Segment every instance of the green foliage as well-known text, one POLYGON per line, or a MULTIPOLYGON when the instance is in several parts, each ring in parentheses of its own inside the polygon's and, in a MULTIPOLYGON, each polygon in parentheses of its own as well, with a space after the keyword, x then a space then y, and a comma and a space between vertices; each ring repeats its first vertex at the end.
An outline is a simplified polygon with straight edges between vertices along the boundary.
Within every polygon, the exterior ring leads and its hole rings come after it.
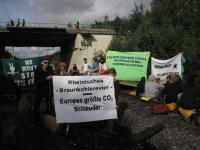
POLYGON ((122 18, 116 17, 113 21, 108 21, 98 22, 99 28, 107 27, 110 29, 115 29, 118 33, 113 39, 108 49, 110 50, 123 51, 150 51, 152 56, 161 59, 171 58, 176 54, 180 52, 184 52, 184 56, 186 60, 185 69, 186 72, 190 72, 191 77, 196 77, 196 81, 200 88, 200 68, 199 70, 200 62, 199 60, 200 56, 200 49, 199 51, 200 43, 200 0, 153 0, 151 4, 151 11, 144 11, 143 5, 135 6, 135 9, 126 18, 122 18))

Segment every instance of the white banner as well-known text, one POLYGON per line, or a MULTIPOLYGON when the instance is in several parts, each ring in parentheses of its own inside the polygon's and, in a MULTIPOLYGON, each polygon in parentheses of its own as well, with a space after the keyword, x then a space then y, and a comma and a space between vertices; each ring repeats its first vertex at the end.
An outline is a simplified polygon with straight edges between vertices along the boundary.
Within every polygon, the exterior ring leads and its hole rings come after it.
POLYGON ((114 93, 113 78, 110 76, 53 76, 53 83, 54 97, 56 116, 57 123, 62 123, 66 122, 70 123, 81 122, 85 122, 101 120, 112 119, 117 119, 116 103, 114 93))
POLYGON ((181 63, 182 53, 179 53, 179 54, 170 59, 166 60, 159 60, 155 58, 151 57, 151 74, 155 75, 156 77, 160 77, 161 80, 165 80, 167 75, 174 73, 176 73, 180 75, 181 78, 181 67, 182 69, 181 65, 182 65, 181 63))

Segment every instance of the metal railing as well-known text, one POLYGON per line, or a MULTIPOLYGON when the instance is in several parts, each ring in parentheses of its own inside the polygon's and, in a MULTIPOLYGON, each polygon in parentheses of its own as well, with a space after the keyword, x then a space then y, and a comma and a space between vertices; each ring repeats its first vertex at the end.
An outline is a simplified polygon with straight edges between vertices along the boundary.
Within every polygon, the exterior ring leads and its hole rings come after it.
POLYGON ((84 24, 80 24, 78 30, 75 25, 76 24, 68 24, 50 23, 36 23, 26 22, 25 26, 23 27, 21 23, 20 26, 16 26, 17 22, 14 23, 15 26, 10 26, 10 21, 9 24, 6 22, 0 22, 0 30, 1 32, 5 32, 9 31, 7 30, 8 26, 10 28, 45 28, 64 29, 68 31, 66 32, 74 33, 78 33, 76 32, 83 33, 89 33, 104 34, 115 35, 116 33, 115 31, 106 26, 84 24))
MULTIPOLYGON (((29 28, 64 28, 73 29, 77 29, 75 25, 76 24, 70 24, 54 23, 38 23, 30 22, 26 22, 24 27, 29 28)), ((79 24, 79 28, 82 29, 102 29, 102 25, 101 27, 97 25, 85 24, 79 24)), ((13 27, 19 28, 22 27, 22 23, 19 23, 21 24, 17 27, 16 24, 17 26, 17 22, 14 22, 14 26, 11 26, 10 23, 11 22, 0 22, 0 27, 3 28, 12 27, 15 28, 13 27)), ((106 29, 105 27, 104 29, 106 29)))

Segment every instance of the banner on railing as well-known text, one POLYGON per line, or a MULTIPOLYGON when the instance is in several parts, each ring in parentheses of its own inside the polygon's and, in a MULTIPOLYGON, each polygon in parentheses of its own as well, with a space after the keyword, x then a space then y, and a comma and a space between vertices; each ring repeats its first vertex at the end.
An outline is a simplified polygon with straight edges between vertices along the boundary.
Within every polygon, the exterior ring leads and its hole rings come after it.
POLYGON ((148 59, 149 61, 150 52, 124 52, 112 51, 108 51, 106 55, 106 62, 108 66, 108 68, 115 68, 117 73, 116 79, 120 80, 139 81, 140 81, 141 77, 146 77, 147 73, 148 59))
POLYGON ((165 80, 167 75, 172 74, 174 74, 175 73, 180 75, 181 78, 182 74, 182 62, 181 64, 182 53, 179 53, 179 54, 170 59, 165 60, 161 60, 151 57, 151 73, 157 77, 158 77, 162 80, 165 80))
POLYGON ((116 103, 114 95, 113 78, 110 76, 53 76, 53 81, 54 99, 57 123, 62 123, 66 122, 70 123, 81 122, 87 122, 100 120, 113 119, 117 119, 116 103))
POLYGON ((30 86, 34 84, 34 72, 37 67, 37 66, 40 62, 40 59, 38 58, 34 58, 30 59, 16 59, 18 60, 12 59, 1 59, 3 70, 3 75, 11 77, 19 87, 23 87, 30 86))

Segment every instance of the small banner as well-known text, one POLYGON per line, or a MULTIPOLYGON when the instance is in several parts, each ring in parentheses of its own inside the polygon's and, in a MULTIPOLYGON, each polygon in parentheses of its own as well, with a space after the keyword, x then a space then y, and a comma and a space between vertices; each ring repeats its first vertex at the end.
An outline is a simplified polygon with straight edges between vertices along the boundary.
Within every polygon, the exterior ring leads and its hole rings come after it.
POLYGON ((57 123, 61 123, 68 122, 66 123, 87 122, 100 120, 113 119, 117 119, 116 103, 114 95, 113 77, 109 76, 53 76, 53 83, 54 97, 56 116, 57 123))
POLYGON ((16 59, 18 60, 12 59, 1 59, 3 70, 3 75, 11 77, 19 87, 23 87, 30 86, 34 84, 34 72, 37 67, 37 66, 40 62, 40 59, 38 58, 34 58, 30 59, 16 59))
POLYGON ((182 65, 181 61, 182 57, 182 53, 179 53, 179 54, 170 59, 166 60, 161 60, 151 57, 151 73, 157 77, 160 77, 161 80, 165 80, 167 75, 172 74, 174 74, 175 73, 180 75, 181 78, 182 74, 182 65))
POLYGON ((108 66, 108 68, 115 68, 117 73, 116 79, 119 80, 139 81, 140 81, 141 77, 145 77, 146 79, 147 71, 148 61, 150 56, 150 52, 124 52, 112 51, 108 51, 106 55, 106 62, 108 66))

